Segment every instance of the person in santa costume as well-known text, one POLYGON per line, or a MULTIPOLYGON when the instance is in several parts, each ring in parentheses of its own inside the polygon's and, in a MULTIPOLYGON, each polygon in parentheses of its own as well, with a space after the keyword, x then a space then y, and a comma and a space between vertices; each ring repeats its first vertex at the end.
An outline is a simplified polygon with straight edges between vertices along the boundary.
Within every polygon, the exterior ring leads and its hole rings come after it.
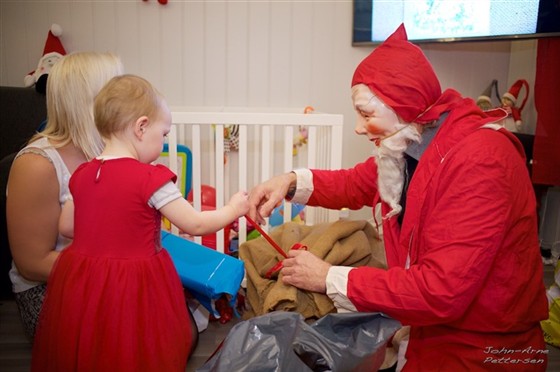
POLYGON ((539 250, 535 197, 526 167, 522 145, 516 137, 497 123, 507 115, 502 108, 483 112, 471 98, 464 98, 454 89, 442 90, 432 67, 420 48, 409 42, 402 24, 390 37, 359 64, 352 79, 352 100, 358 116, 355 132, 368 138, 375 147, 375 154, 351 169, 332 170, 302 169, 276 176, 253 188, 250 193, 251 216, 261 222, 285 198, 294 202, 334 209, 372 207, 381 202, 383 237, 389 269, 332 266, 305 250, 292 250, 284 261, 280 279, 285 283, 306 290, 325 293, 331 298, 339 311, 383 312, 410 327, 408 346, 397 367, 405 371, 413 371, 546 370, 547 353, 539 321, 548 318, 548 307, 543 280, 543 268, 539 250))

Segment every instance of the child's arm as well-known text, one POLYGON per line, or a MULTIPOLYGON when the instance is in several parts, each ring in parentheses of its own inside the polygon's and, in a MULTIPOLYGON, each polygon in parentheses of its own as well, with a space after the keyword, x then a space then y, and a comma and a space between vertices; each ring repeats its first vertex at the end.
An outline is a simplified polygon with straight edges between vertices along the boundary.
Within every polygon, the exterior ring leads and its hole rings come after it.
POLYGON ((74 231, 74 205, 73 201, 70 197, 63 206, 59 220, 59 233, 64 236, 68 238, 73 239, 74 231))
POLYGON ((198 211, 193 208, 190 203, 183 198, 176 199, 160 208, 160 212, 173 224, 186 233, 195 236, 200 236, 215 232, 235 221, 238 217, 243 216, 248 213, 249 207, 247 192, 237 192, 225 206, 217 210, 209 211, 198 211))

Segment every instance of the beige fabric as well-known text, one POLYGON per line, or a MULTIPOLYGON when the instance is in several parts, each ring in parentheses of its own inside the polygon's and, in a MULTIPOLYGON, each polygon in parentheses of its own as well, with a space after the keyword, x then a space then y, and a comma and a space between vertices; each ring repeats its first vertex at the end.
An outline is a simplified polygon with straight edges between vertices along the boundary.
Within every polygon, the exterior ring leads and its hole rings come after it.
MULTIPOLYGON (((270 235, 286 253, 296 242, 306 245, 309 251, 333 265, 350 266, 368 266, 386 268, 386 259, 383 246, 374 227, 366 221, 341 220, 331 223, 325 223, 312 226, 307 226, 292 222, 281 225, 272 231, 270 235)), ((243 243, 239 250, 239 258, 244 261, 247 274, 247 300, 250 307, 244 314, 245 319, 278 310, 287 311, 295 311, 301 313, 305 319, 321 317, 336 310, 331 300, 326 295, 300 290, 294 287, 283 284, 277 276, 270 279, 265 278, 266 272, 284 258, 262 237, 243 243)))

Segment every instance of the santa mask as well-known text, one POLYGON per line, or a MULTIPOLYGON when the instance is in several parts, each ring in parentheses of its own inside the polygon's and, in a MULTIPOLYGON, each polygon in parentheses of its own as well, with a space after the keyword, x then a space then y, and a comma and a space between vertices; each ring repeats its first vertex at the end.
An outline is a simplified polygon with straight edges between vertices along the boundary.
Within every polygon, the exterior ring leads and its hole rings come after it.
POLYGON ((419 132, 414 125, 401 123, 396 113, 376 96, 371 91, 368 87, 362 84, 352 86, 352 100, 358 116, 355 130, 357 134, 367 136, 375 145, 377 150, 375 155, 378 166, 378 188, 381 199, 390 206, 392 210, 383 218, 388 218, 399 213, 402 209, 400 201, 404 183, 404 171, 405 165, 404 152, 411 142, 419 142, 421 137, 419 132))

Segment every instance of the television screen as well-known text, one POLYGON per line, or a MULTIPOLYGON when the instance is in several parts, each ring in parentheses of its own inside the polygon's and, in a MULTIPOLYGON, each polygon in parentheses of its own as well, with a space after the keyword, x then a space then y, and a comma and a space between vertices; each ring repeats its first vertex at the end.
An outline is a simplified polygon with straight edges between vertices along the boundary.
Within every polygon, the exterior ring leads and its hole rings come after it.
POLYGON ((401 23, 405 24, 409 40, 419 43, 426 42, 444 42, 467 41, 530 38, 560 36, 560 0, 354 0, 353 45, 382 43, 401 23))

